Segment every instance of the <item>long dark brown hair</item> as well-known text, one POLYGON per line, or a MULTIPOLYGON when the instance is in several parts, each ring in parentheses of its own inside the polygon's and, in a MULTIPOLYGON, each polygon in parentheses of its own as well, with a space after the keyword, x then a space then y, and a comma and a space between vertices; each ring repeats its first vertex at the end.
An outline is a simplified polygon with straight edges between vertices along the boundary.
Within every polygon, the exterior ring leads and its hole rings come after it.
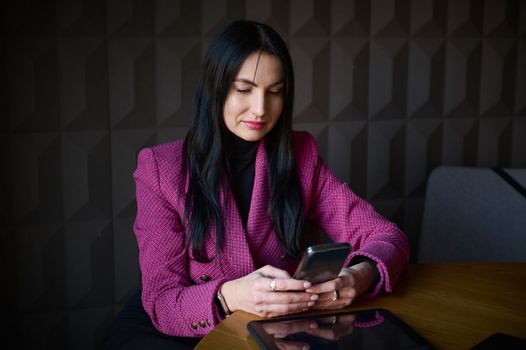
POLYGON ((230 88, 243 62, 251 53, 263 51, 276 56, 282 64, 284 86, 283 91, 284 106, 276 125, 265 137, 265 144, 268 161, 270 193, 268 212, 272 220, 276 234, 285 253, 294 256, 300 255, 300 238, 304 223, 303 204, 299 182, 295 166, 292 142, 292 120, 294 96, 294 76, 291 58, 285 43, 276 31, 267 25, 257 22, 240 20, 231 23, 213 39, 206 54, 201 78, 196 90, 193 103, 194 119, 185 141, 184 149, 188 170, 190 174, 189 188, 185 204, 185 218, 188 234, 186 239, 187 247, 191 247, 194 257, 201 261, 210 261, 204 251, 204 242, 211 226, 215 227, 216 255, 220 255, 224 242, 223 212, 219 200, 220 190, 225 183, 223 141, 226 128, 223 117, 223 109, 230 88))

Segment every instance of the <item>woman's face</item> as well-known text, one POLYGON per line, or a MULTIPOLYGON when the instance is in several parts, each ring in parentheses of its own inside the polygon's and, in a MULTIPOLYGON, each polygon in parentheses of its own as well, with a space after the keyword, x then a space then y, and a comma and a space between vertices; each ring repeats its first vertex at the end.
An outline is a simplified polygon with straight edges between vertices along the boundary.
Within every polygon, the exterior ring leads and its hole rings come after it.
POLYGON ((283 86, 284 88, 282 65, 278 57, 264 52, 255 52, 248 56, 241 66, 237 75, 231 86, 224 106, 223 115, 226 126, 232 133, 247 141, 259 141, 275 126, 283 108, 283 86))

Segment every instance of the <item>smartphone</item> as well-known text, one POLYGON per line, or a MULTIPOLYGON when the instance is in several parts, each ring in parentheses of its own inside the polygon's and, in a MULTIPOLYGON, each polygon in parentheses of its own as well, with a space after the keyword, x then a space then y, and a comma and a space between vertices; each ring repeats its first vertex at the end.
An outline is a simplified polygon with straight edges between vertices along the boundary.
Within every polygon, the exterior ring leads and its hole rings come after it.
POLYGON ((469 350, 480 350, 503 349, 526 349, 526 339, 513 336, 507 334, 499 333, 495 333, 490 336, 479 343, 469 350))
POLYGON ((310 281, 312 284, 316 284, 336 278, 343 267, 344 263, 351 251, 351 245, 348 243, 330 243, 326 244, 315 245, 308 247, 302 258, 294 275, 293 278, 297 279, 310 281))

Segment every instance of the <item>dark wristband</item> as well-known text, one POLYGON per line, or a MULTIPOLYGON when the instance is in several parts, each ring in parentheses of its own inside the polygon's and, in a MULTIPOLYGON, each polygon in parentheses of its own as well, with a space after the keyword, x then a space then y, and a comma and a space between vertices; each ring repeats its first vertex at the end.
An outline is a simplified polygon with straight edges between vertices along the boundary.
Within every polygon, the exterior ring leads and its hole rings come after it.
POLYGON ((225 313, 218 297, 217 296, 214 298, 214 302, 220 315, 222 319, 226 318, 226 314, 225 313))
POLYGON ((229 309, 225 299, 221 292, 221 287, 223 286, 220 286, 217 292, 216 296, 220 306, 220 311, 221 309, 224 316, 225 317, 227 317, 231 315, 230 309, 229 309))

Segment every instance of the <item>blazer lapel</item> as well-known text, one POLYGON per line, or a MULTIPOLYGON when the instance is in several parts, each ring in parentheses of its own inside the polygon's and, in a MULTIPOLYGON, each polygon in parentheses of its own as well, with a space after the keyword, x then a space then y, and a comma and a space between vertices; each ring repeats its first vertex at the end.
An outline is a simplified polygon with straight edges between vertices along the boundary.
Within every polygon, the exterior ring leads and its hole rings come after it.
POLYGON ((263 139, 259 146, 256 158, 254 183, 249 214, 247 222, 247 239, 249 239, 249 244, 253 252, 257 252, 261 246, 266 240, 269 234, 273 232, 272 223, 268 214, 268 207, 270 195, 269 190, 267 156, 265 149, 265 143, 263 139))
POLYGON ((254 266, 255 266, 247 239, 247 236, 232 192, 228 183, 222 188, 226 189, 221 193, 225 216, 224 215, 225 239, 225 254, 230 266, 234 270, 234 274, 239 277, 249 274, 255 270, 254 266))
POLYGON ((263 253, 259 251, 268 239, 275 239, 272 222, 268 213, 268 205, 270 196, 269 189, 267 158, 264 141, 259 144, 256 156, 255 173, 254 182, 246 230, 243 226, 235 201, 234 197, 229 186, 225 186, 226 190, 222 194, 222 199, 225 206, 225 214, 224 221, 225 227, 228 233, 225 237, 226 256, 231 266, 237 274, 244 275, 248 274, 256 269, 255 256, 272 256, 281 254, 280 250, 263 253))

